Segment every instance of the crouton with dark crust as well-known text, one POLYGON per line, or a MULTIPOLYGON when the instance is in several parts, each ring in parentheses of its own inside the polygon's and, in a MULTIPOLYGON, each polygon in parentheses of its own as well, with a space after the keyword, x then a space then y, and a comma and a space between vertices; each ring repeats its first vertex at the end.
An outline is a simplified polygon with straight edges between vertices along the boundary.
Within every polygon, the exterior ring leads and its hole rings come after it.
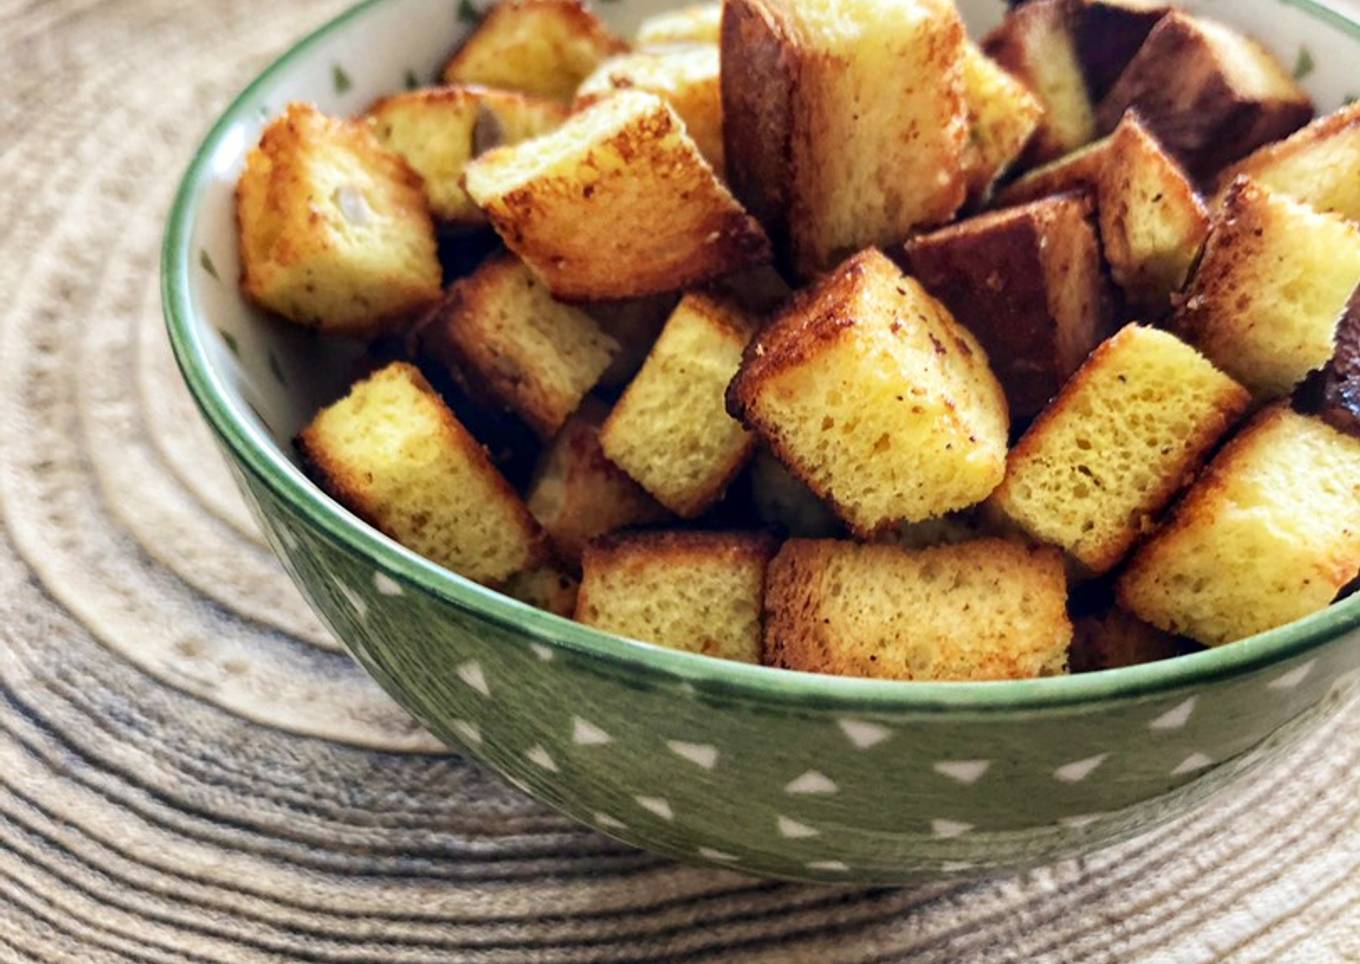
POLYGON ((1156 0, 1082 0, 1076 27, 1076 43, 1090 96, 1098 102, 1106 94, 1136 55, 1157 22, 1173 9, 1170 4, 1156 0))
POLYGON ((1302 405, 1306 411, 1317 414, 1333 428, 1360 438, 1360 288, 1350 298, 1345 312, 1337 327, 1333 356, 1320 371, 1313 373, 1300 389, 1302 405))

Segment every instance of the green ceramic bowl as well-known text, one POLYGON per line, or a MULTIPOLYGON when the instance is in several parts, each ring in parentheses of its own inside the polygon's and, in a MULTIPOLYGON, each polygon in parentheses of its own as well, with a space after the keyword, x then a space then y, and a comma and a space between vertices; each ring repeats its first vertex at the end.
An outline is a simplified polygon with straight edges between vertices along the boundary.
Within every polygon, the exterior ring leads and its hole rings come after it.
MULTIPOLYGON (((547 803, 611 836, 667 855, 773 876, 834 881, 903 881, 1035 864, 1101 847, 1185 812, 1317 723, 1360 673, 1360 596, 1300 623, 1223 648, 1158 664, 1070 678, 986 684, 913 684, 824 677, 728 663, 615 638, 524 606, 417 557, 359 521, 320 492, 296 467, 288 441, 322 399, 334 394, 358 346, 319 339, 261 316, 238 295, 232 191, 243 157, 266 119, 291 99, 312 99, 328 110, 353 113, 377 96, 434 74, 441 59, 478 14, 469 1, 369 0, 302 41, 257 79, 222 115, 191 164, 173 211, 164 248, 164 300, 177 361, 276 551, 310 603, 379 683, 435 733, 547 803)), ((1268 40, 1328 111, 1357 93, 1352 66, 1360 52, 1360 22, 1311 0, 1194 3, 1268 40)), ((666 4, 660 0, 604 3, 602 13, 621 32, 666 4)), ((973 31, 990 27, 1004 10, 1001 0, 962 0, 973 31)))

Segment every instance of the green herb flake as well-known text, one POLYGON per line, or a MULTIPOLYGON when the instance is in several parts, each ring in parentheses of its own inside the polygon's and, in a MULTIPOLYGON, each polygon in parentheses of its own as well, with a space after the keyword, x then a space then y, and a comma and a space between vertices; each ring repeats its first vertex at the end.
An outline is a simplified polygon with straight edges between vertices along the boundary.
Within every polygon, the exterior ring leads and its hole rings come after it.
POLYGON ((343 94, 349 91, 353 85, 351 79, 345 70, 339 65, 334 65, 332 77, 334 90, 336 94, 343 94))
POLYGON ((457 11, 457 18, 461 23, 472 24, 479 22, 481 16, 476 6, 469 0, 459 0, 457 11))
POLYGON ((221 337, 233 355, 239 356, 239 345, 234 335, 222 329, 218 329, 221 337))
POLYGON ((221 279, 219 274, 211 257, 206 249, 201 249, 199 261, 202 268, 215 280, 220 281, 221 279))
POLYGON ((1313 72, 1316 65, 1311 53, 1307 47, 1301 46, 1298 53, 1293 70, 1293 77, 1298 80, 1305 78, 1313 72))
POLYGON ((281 365, 272 349, 267 356, 268 364, 271 372, 274 376, 281 386, 287 387, 288 382, 281 365))
POLYGON ((405 88, 409 91, 417 89, 421 86, 417 73, 413 69, 408 69, 405 74, 404 79, 405 88))

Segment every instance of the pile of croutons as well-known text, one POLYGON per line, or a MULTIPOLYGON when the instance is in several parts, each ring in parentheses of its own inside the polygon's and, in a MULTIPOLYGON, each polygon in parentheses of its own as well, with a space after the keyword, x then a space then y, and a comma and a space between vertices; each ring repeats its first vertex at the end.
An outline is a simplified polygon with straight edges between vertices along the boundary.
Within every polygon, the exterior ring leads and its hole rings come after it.
POLYGON ((475 581, 609 632, 674 648, 807 671, 913 680, 1011 679, 1122 666, 1242 639, 1327 608, 1360 573, 1360 105, 1315 120, 1312 101, 1263 46, 1225 25, 1148 0, 1028 0, 976 44, 950 0, 727 0, 653 17, 627 44, 577 0, 502 0, 451 55, 438 86, 392 95, 358 118, 332 118, 299 104, 268 126, 238 185, 243 287, 261 307, 322 332, 375 339, 372 370, 299 435, 299 453, 317 482, 352 512, 411 549, 475 581))

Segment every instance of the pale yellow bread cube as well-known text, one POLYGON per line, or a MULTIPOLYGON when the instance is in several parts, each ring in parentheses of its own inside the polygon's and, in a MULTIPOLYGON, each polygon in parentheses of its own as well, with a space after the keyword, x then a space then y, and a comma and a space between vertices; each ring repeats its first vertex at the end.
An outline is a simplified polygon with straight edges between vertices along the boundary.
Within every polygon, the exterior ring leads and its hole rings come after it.
POLYGON ((444 83, 471 83, 526 92, 570 102, 578 85, 606 58, 627 49, 626 43, 619 38, 579 0, 498 0, 449 60, 442 72, 444 83))
POLYGON ((1263 147, 1226 171, 1220 180, 1226 190, 1237 176, 1246 175, 1266 188, 1327 213, 1334 213, 1351 220, 1360 220, 1360 177, 1355 176, 1360 167, 1360 103, 1351 103, 1334 113, 1319 119, 1283 140, 1263 147))
POLYGON ((517 573, 512 576, 501 589, 505 594, 527 604, 562 617, 571 618, 575 610, 579 588, 579 580, 556 565, 549 564, 517 573))
POLYGON ((964 164, 970 203, 987 199, 993 185, 1020 156, 1044 115, 1044 107, 1024 84, 988 57, 972 41, 966 41, 964 58, 964 80, 969 122, 969 135, 964 164))
POLYGON ((421 556, 475 581, 497 586, 516 573, 547 561, 547 546, 543 533, 517 494, 493 466, 483 448, 458 421, 413 365, 396 361, 354 385, 347 396, 322 410, 298 438, 298 447, 313 476, 336 499, 369 524, 421 556))
POLYGON ((723 394, 740 365, 743 351, 756 326, 755 320, 731 303, 708 294, 689 293, 679 302, 643 365, 613 409, 601 432, 600 441, 606 456, 670 510, 685 518, 694 518, 718 501, 751 455, 755 438, 725 411, 723 394))
POLYGON ((366 119, 382 144, 402 156, 422 179, 431 212, 442 221, 470 225, 484 224, 485 217, 460 184, 466 162, 488 149, 505 144, 512 144, 555 128, 570 113, 566 105, 553 99, 471 85, 460 85, 417 90, 382 99, 371 108, 366 119))
POLYGON ((1075 674, 1108 670, 1154 662, 1185 654, 1193 645, 1154 627, 1117 607, 1113 607, 1104 613, 1080 616, 1073 620, 1074 636, 1069 655, 1070 671, 1075 674))
POLYGON ((364 123, 328 118, 311 105, 295 103, 266 127, 258 147, 249 151, 236 193, 243 287, 250 299, 292 321, 331 333, 369 335, 396 328, 439 298, 441 279, 433 224, 418 177, 398 155, 385 150, 364 123))
POLYGON ((464 185, 509 247, 525 260, 559 298, 583 301, 625 299, 678 290, 770 259, 769 243, 759 225, 739 205, 706 162, 673 109, 656 95, 633 89, 612 93, 577 113, 556 130, 541 137, 487 152, 466 166, 464 185))
POLYGON ((1006 479, 992 497, 993 504, 1032 537, 1064 548, 1091 575, 1112 569, 1152 525, 1173 497, 1194 475, 1214 445, 1249 405, 1250 395, 1190 347, 1164 331, 1131 324, 1099 347, 1034 423, 1009 455, 1006 479))
POLYGON ((1260 398, 1280 397, 1292 391, 1310 372, 1323 367, 1332 356, 1337 325, 1360 278, 1360 228, 1335 215, 1322 214, 1243 178, 1236 180, 1215 215, 1206 248, 1174 321, 1175 330, 1260 398))
POLYGON ((719 51, 716 43, 700 44, 677 44, 655 47, 613 57, 605 61, 583 81, 577 92, 576 101, 578 107, 587 105, 602 94, 621 89, 639 89, 659 95, 671 105, 684 123, 688 133, 714 170, 720 175, 724 173, 722 102, 719 75, 719 51))
POLYGON ((1066 609, 1066 581, 1061 554, 1049 548, 1031 549, 1000 539, 984 539, 918 550, 826 540, 789 540, 770 563, 766 584, 763 660, 767 665, 834 675, 925 681, 968 681, 1020 679, 1063 674, 1073 630, 1066 609))
POLYGON ((583 557, 583 574, 575 619, 603 631, 674 649, 750 663, 758 662, 761 642, 761 604, 766 566, 776 546, 766 535, 732 532, 669 531, 605 537, 588 545, 583 557))
POLYGON ((752 500, 757 513, 763 522, 779 531, 795 537, 812 538, 830 537, 839 534, 842 528, 834 512, 764 446, 757 449, 751 465, 751 478, 752 500))
POLYGON ((1151 624, 1214 647, 1281 626, 1326 608, 1360 570, 1360 439, 1340 433, 1319 419, 1294 413, 1282 404, 1265 409, 1225 447, 1179 505, 1171 522, 1136 553, 1117 585, 1120 605, 1151 624))
POLYGON ((540 457, 526 495, 527 506, 545 530, 559 556, 576 568, 587 541, 622 528, 660 523, 670 518, 670 513, 605 456, 599 440, 600 431, 609 408, 591 397, 566 423, 540 457))
POLYGON ((1112 138, 1107 136, 1030 171, 998 190, 993 203, 993 207, 1004 207, 1030 202, 1061 193, 1090 192, 1093 197, 1113 145, 1112 138))
POLYGON ((784 261, 803 277, 817 275, 865 246, 895 243, 917 228, 946 222, 966 199, 964 159, 968 141, 968 115, 964 79, 964 28, 952 0, 728 0, 723 13, 722 78, 727 177, 735 192, 769 230, 784 261))
POLYGON ((1073 30, 1080 0, 1032 0, 1008 14, 1002 24, 983 39, 982 49, 1004 68, 1022 81, 1037 98, 1043 107, 1043 115, 1025 153, 1025 164, 1040 164, 1060 157, 1094 140, 1097 135, 1094 107, 1089 96, 1073 30))
POLYGON ((814 286, 798 294, 756 337, 728 391, 728 409, 762 437, 772 451, 864 538, 899 521, 919 521, 982 501, 1003 477, 1008 425, 1005 397, 977 340, 913 279, 907 277, 879 251, 868 248, 814 286))
POLYGON ((471 275, 456 281, 435 313, 423 323, 418 336, 422 356, 438 361, 473 397, 516 413, 541 439, 550 440, 604 373, 620 348, 584 311, 555 300, 522 261, 507 253, 489 258, 471 275))
POLYGON ((644 19, 636 31, 634 42, 638 48, 656 45, 676 43, 719 43, 721 31, 722 3, 715 2, 697 4, 659 13, 644 19))

